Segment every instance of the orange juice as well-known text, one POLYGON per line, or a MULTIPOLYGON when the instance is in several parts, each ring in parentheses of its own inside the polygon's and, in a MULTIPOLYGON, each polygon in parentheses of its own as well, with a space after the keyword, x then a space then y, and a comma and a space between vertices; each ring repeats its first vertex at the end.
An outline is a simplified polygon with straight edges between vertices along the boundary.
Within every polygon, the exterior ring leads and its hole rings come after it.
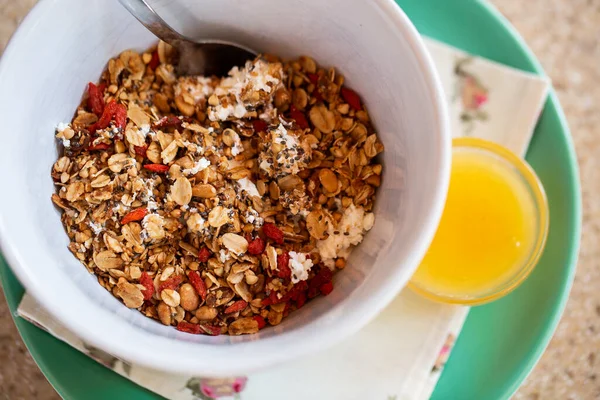
MULTIPOLYGON (((436 299, 469 304, 484 300, 494 292, 510 284, 525 268, 539 245, 540 219, 536 194, 521 171, 502 157, 485 150, 456 146, 455 140, 449 190, 445 207, 437 232, 427 253, 411 281, 411 287, 417 291, 436 299)), ((475 139, 468 139, 476 143, 481 141, 475 139)))

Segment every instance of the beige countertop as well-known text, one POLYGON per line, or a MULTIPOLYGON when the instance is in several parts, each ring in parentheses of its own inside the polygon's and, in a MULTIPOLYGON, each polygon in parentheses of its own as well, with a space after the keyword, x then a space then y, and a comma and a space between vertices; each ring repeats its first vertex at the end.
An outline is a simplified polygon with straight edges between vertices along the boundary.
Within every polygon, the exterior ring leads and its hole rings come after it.
MULTIPOLYGON (((571 296, 561 323, 544 356, 516 395, 515 399, 552 399, 571 400, 600 399, 600 262, 600 162, 595 157, 600 154, 600 133, 593 128, 600 126, 600 113, 596 109, 600 103, 600 0, 492 0, 495 4, 519 30, 531 47, 552 79, 569 121, 578 154, 583 190, 584 219, 582 244, 577 274, 571 296)), ((59 398, 44 378, 27 352, 13 324, 3 296, 0 300, 0 399, 35 399, 46 400, 59 398)), ((11 34, 35 0, 0 0, 0 50, 4 47, 11 34)))

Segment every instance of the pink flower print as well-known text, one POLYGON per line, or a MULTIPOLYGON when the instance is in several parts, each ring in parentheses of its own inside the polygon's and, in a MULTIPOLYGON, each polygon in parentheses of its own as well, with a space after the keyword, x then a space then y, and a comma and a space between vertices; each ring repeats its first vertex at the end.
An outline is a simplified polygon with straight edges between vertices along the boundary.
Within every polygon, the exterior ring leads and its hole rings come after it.
POLYGON ((488 92, 476 79, 471 76, 466 76, 463 81, 461 97, 462 97, 463 106, 465 110, 477 110, 484 104, 488 101, 488 92))

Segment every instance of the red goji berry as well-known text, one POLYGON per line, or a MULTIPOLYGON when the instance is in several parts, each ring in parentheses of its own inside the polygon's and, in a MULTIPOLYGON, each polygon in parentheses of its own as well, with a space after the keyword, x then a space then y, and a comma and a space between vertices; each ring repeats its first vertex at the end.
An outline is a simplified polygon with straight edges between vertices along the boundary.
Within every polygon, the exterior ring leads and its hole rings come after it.
POLYGON ((268 126, 266 122, 262 120, 258 119, 252 121, 253 128, 255 131, 256 132, 261 132, 266 131, 266 130, 268 126))
POLYGON ((326 267, 321 267, 317 274, 312 278, 308 284, 308 298, 316 297, 319 293, 321 286, 331 281, 333 275, 330 269, 326 267))
POLYGON ((317 84, 319 78, 318 74, 314 73, 308 73, 307 76, 310 82, 315 85, 317 84))
POLYGON ((252 317, 258 324, 258 328, 259 330, 264 328, 266 326, 266 322, 264 318, 263 317, 259 315, 256 315, 252 317))
POLYGON ((200 327, 203 331, 204 333, 209 335, 214 336, 220 335, 221 331, 221 327, 218 326, 208 325, 201 324, 200 327))
POLYGON ((150 171, 157 173, 165 173, 169 170, 169 166, 160 164, 146 164, 142 167, 150 171))
POLYGON ((132 211, 125 215, 121 221, 121 225, 125 225, 130 222, 139 221, 143 219, 148 213, 148 212, 147 208, 143 207, 144 208, 138 208, 132 211))
POLYGON ((170 277, 164 281, 159 284, 158 292, 160 293, 161 292, 166 289, 176 290, 178 286, 182 283, 183 279, 181 275, 176 275, 171 277, 170 277))
POLYGON ((125 129, 127 122, 127 108, 122 104, 117 104, 113 117, 115 122, 115 124, 118 128, 125 129))
POLYGON ((134 146, 135 153, 143 157, 146 157, 146 153, 148 148, 148 145, 144 145, 146 146, 134 146))
POLYGON ((316 98, 318 102, 319 100, 321 103, 324 99, 321 93, 318 88, 319 87, 315 87, 315 88, 312 93, 312 96, 316 98))
POLYGON ((301 129, 309 129, 310 127, 308 122, 303 112, 297 110, 293 105, 290 109, 290 116, 296 123, 301 129))
POLYGON ((182 125, 183 120, 177 117, 173 116, 165 116, 158 121, 154 124, 152 125, 152 129, 161 129, 167 127, 178 127, 182 125))
POLYGON ((180 331, 192 334, 198 334, 202 333, 202 329, 200 325, 199 324, 195 324, 184 321, 180 321, 177 326, 176 329, 180 331))
POLYGON ((191 271, 188 275, 188 280, 189 278, 190 283, 194 288, 203 301, 206 299, 207 291, 207 289, 204 281, 201 277, 199 273, 195 271, 191 271))
POLYGON ((360 98, 357 93, 350 89, 343 87, 342 87, 340 91, 341 95, 345 102, 349 104, 354 110, 361 110, 362 108, 360 98))
POLYGON ((270 239, 274 241, 279 244, 283 244, 284 242, 284 236, 283 232, 272 223, 265 223, 263 226, 263 233, 270 239))
POLYGON ((92 134, 98 130, 107 128, 110 124, 110 123, 116 112, 117 108, 117 103, 112 99, 104 108, 102 115, 99 118, 97 122, 88 127, 88 129, 92 134))
POLYGON ((104 150, 108 149, 112 145, 105 143, 99 143, 95 145, 91 145, 87 147, 87 151, 91 151, 104 150))
POLYGON ((296 299, 296 306, 298 309, 302 307, 306 302, 306 294, 303 292, 299 294, 296 299))
POLYGON ((240 300, 236 301, 231 305, 225 309, 224 313, 226 314, 230 314, 236 312, 244 310, 247 307, 248 303, 244 300, 240 300))
POLYGON ((280 255, 277 256, 277 264, 278 272, 277 276, 283 279, 287 279, 291 278, 291 270, 289 266, 289 263, 290 257, 288 252, 285 252, 280 255))
POLYGON ((206 262, 208 261, 212 254, 212 252, 205 246, 203 246, 199 251, 198 257, 200 262, 206 262))
POLYGON ((148 65, 152 70, 154 70, 159 66, 160 62, 160 60, 159 55, 157 50, 156 50, 152 53, 152 57, 148 65))
POLYGON ((91 111, 99 117, 103 114, 103 112, 105 105, 103 94, 103 90, 99 90, 102 88, 98 86, 97 87, 94 83, 90 82, 88 84, 88 96, 89 94, 88 102, 88 106, 91 111))
POLYGON ((141 276, 139 281, 141 285, 142 285, 146 288, 142 291, 144 298, 144 300, 150 300, 152 297, 154 293, 154 286, 153 279, 146 273, 148 272, 143 272, 141 276))
POLYGON ((328 282, 324 284, 319 288, 320 293, 324 296, 326 296, 332 292, 333 290, 333 284, 332 282, 328 282))
POLYGON ((247 252, 252 255, 259 255, 263 253, 265 249, 266 245, 265 241, 262 238, 258 237, 254 238, 256 239, 248 240, 248 243, 249 241, 247 252))

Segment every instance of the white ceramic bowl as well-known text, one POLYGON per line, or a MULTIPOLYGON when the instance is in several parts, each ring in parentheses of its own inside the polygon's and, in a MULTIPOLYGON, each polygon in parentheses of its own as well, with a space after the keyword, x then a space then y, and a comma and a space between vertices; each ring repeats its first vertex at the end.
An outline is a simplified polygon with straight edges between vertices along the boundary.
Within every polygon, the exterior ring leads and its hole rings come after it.
POLYGON ((291 57, 308 53, 321 64, 335 66, 345 75, 348 85, 362 95, 386 149, 383 154, 384 178, 377 195, 375 226, 351 256, 347 268, 335 277, 335 289, 329 297, 319 298, 288 317, 281 325, 250 336, 192 336, 162 325, 128 309, 104 290, 67 249, 68 239, 50 198, 54 188, 49 172, 58 154, 53 132, 56 123, 70 120, 88 82, 97 80, 108 59, 126 48, 147 49, 156 39, 113 0, 42 0, 24 21, 5 52, 0 67, 0 117, 3 154, 0 158, 4 189, 0 201, 0 231, 2 252, 26 289, 61 322, 86 341, 125 360, 171 372, 217 376, 245 373, 321 349, 358 330, 384 308, 407 282, 426 251, 438 223, 447 190, 451 145, 442 93, 431 62, 415 28, 392 0, 314 0, 292 1, 256 0, 174 0, 152 1, 168 22, 191 37, 206 37, 236 41, 255 49, 291 57))

